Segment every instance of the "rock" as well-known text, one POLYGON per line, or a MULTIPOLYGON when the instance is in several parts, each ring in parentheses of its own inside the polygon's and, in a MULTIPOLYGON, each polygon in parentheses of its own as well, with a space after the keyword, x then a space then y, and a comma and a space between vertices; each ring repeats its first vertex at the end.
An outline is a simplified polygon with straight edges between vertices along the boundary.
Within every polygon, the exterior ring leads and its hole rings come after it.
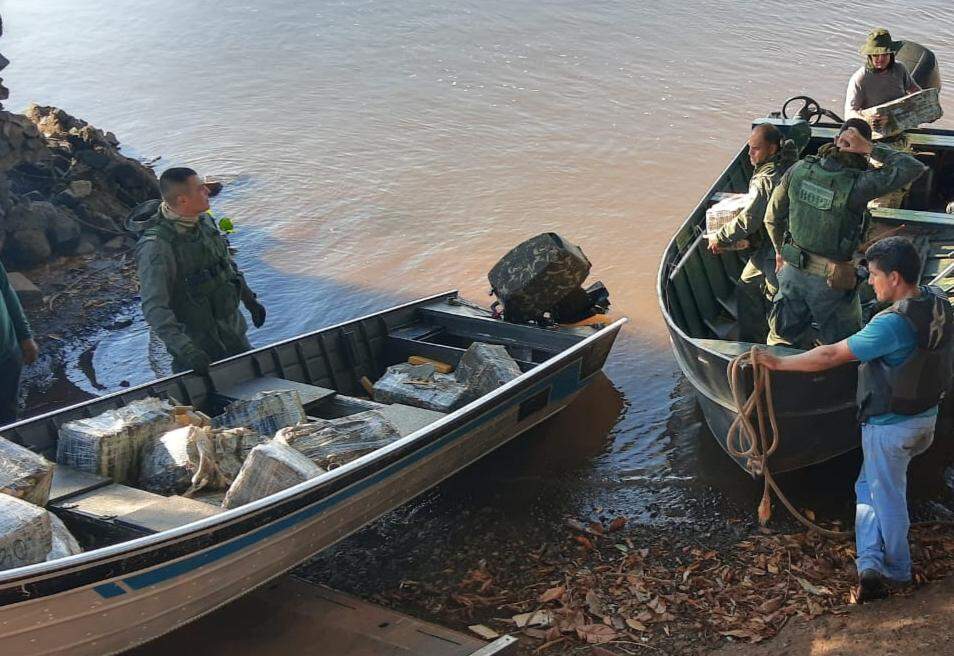
POLYGON ((71 217, 64 213, 59 213, 52 219, 46 232, 48 240, 52 249, 59 254, 70 254, 74 252, 79 243, 81 233, 79 224, 71 217))
POLYGON ((5 246, 5 252, 16 262, 26 266, 33 266, 44 262, 52 255, 52 250, 44 232, 37 229, 32 228, 28 229, 22 229, 12 233, 7 240, 5 246))
MULTIPOLYGON (((56 217, 60 216, 60 212, 51 202, 29 200, 18 204, 8 213, 6 223, 8 231, 15 231, 31 229, 45 231, 49 228, 56 217)), ((28 196, 33 199, 34 195, 32 191, 28 196)))
POLYGON ((120 250, 124 248, 124 237, 120 236, 117 236, 103 243, 103 248, 110 251, 115 251, 120 250))
POLYGON ((100 170, 105 169, 110 163, 109 157, 101 153, 91 150, 82 150, 76 154, 76 158, 93 169, 100 170))
POLYGON ((23 303, 28 303, 42 299, 42 293, 40 289, 22 273, 18 272, 8 272, 8 279, 13 289, 23 303))
POLYGON ((92 183, 87 180, 73 180, 69 186, 69 192, 76 198, 84 198, 90 195, 92 191, 92 183))
POLYGON ((90 255, 96 252, 96 247, 89 241, 81 237, 79 242, 74 252, 75 255, 90 255))

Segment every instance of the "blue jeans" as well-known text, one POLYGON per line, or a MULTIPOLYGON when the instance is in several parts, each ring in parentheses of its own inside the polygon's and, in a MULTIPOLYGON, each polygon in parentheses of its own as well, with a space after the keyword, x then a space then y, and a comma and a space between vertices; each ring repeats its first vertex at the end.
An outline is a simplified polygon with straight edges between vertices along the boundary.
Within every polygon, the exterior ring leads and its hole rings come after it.
POLYGON ((908 582, 911 578, 911 560, 908 540, 909 518, 906 498, 907 468, 911 459, 929 448, 933 440, 936 416, 914 417, 897 423, 885 425, 862 424, 863 463, 855 487, 857 501, 855 522, 858 572, 872 568, 895 582, 908 582))

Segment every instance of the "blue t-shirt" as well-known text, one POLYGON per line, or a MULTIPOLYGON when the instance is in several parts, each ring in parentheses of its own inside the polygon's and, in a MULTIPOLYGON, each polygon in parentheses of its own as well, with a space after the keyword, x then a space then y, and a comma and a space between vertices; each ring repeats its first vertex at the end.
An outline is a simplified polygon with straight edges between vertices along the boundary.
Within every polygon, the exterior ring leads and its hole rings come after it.
MULTIPOLYGON (((917 335, 914 329, 905 318, 896 313, 886 313, 875 317, 860 331, 849 337, 847 341, 849 349, 858 360, 866 363, 881 357, 888 366, 893 367, 905 361, 917 347, 917 335)), ((871 424, 882 425, 897 423, 909 419, 913 416, 924 417, 936 415, 939 409, 935 406, 917 415, 904 415, 889 413, 869 417, 866 421, 871 424)))

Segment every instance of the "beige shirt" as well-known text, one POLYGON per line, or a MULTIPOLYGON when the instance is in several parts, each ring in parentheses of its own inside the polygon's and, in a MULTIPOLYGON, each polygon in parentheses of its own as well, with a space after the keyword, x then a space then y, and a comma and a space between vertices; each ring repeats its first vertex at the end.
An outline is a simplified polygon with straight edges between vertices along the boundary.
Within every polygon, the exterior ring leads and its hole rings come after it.
POLYGON ((847 87, 844 118, 860 117, 860 110, 883 104, 920 90, 920 86, 915 82, 906 68, 902 63, 895 61, 893 66, 884 71, 878 71, 862 66, 852 76, 847 87))
POLYGON ((167 219, 172 222, 179 232, 185 232, 194 228, 198 223, 200 215, 189 217, 180 215, 173 210, 164 200, 160 207, 161 214, 167 219))

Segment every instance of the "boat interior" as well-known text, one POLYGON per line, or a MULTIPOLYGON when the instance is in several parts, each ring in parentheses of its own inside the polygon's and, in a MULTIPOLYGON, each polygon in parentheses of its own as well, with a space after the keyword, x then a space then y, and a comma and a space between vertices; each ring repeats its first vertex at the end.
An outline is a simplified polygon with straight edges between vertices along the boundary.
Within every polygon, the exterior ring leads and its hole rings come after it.
MULTIPOLYGON (((726 193, 746 193, 752 170, 746 146, 722 175, 677 234, 664 263, 663 298, 670 320, 684 333, 709 350, 730 358, 749 349, 749 344, 739 341, 739 295, 737 291, 740 275, 745 264, 746 252, 726 251, 714 256, 707 248, 704 237, 706 209, 723 198, 726 193)), ((922 284, 936 284, 949 291, 954 288, 954 215, 945 213, 945 208, 954 198, 954 132, 924 129, 909 132, 916 157, 929 167, 914 183, 901 209, 871 209, 867 239, 898 234, 910 237, 921 252, 923 263, 922 284)), ((803 155, 815 154, 820 146, 834 138, 838 127, 833 124, 813 125, 813 136, 803 155)), ((871 287, 864 282, 860 291, 866 319, 878 310, 871 287)))
MULTIPOLYGON (((489 312, 449 294, 424 304, 410 306, 262 348, 213 365, 210 378, 214 386, 193 374, 179 375, 138 389, 122 392, 5 430, 5 435, 55 461, 57 429, 68 420, 92 416, 146 396, 164 397, 176 404, 188 404, 214 418, 232 401, 252 398, 260 391, 290 389, 298 391, 308 418, 334 419, 373 409, 385 415, 404 437, 440 419, 445 414, 404 404, 383 404, 371 400, 361 383, 362 376, 375 381, 388 366, 405 362, 412 355, 423 356, 456 366, 468 345, 476 341, 504 345, 523 371, 530 370, 593 332, 592 328, 549 330, 490 319, 489 312)), ((63 520, 85 550, 95 548, 174 528, 220 512, 223 493, 199 493, 193 498, 165 496, 115 482, 106 477, 56 465, 48 508, 63 520)))

